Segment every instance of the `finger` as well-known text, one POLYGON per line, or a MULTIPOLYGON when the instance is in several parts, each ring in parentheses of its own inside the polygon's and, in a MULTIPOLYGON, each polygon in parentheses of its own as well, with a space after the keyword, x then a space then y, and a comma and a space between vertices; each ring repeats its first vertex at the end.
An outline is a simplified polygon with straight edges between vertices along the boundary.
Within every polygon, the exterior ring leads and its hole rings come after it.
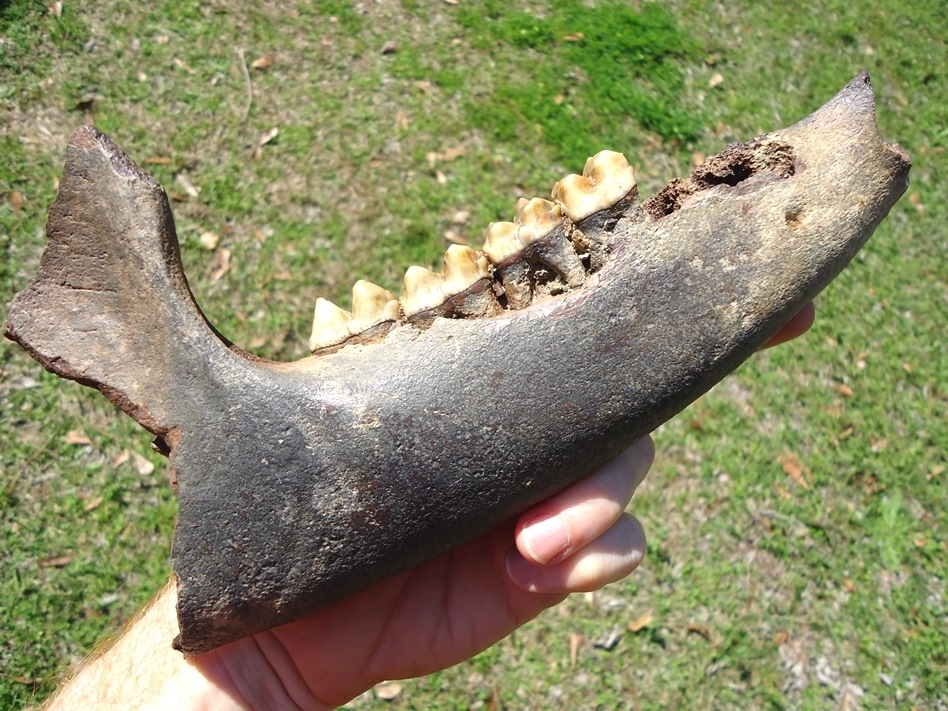
POLYGON ((645 437, 610 463, 605 465, 588 477, 524 513, 519 519, 515 532, 516 544, 523 557, 533 563, 543 565, 563 560, 582 549, 612 527, 624 512, 635 490, 644 478, 654 458, 654 445, 650 437, 645 437))
POLYGON ((508 575, 520 587, 530 592, 543 593, 570 593, 596 590, 607 584, 624 578, 636 569, 645 557, 646 537, 639 520, 625 512, 611 528, 588 545, 562 562, 549 565, 535 565, 521 555, 515 546, 508 551, 506 562, 508 575))
POLYGON ((812 325, 815 319, 815 307, 812 302, 808 304, 798 313, 772 338, 762 348, 769 348, 784 343, 801 335, 807 331, 812 325))

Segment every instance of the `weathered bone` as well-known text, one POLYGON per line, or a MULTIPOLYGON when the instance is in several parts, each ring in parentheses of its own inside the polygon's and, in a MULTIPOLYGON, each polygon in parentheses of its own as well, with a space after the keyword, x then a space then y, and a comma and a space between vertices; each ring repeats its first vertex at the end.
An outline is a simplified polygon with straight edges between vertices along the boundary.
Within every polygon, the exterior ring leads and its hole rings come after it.
POLYGON ((425 330, 403 322, 378 341, 291 363, 262 362, 230 345, 208 323, 194 301, 182 270, 171 212, 162 188, 94 128, 80 127, 70 140, 61 187, 48 219, 48 243, 37 277, 14 301, 4 332, 51 371, 95 388, 156 435, 159 448, 169 453, 181 503, 172 556, 178 584, 179 649, 192 654, 285 622, 437 555, 509 518, 581 477, 682 409, 752 354, 847 264, 907 187, 910 160, 900 149, 878 138, 868 75, 861 74, 821 110, 795 126, 728 149, 686 180, 674 182, 640 208, 627 199, 614 211, 588 216, 577 227, 591 243, 606 245, 601 269, 574 291, 488 318, 434 319, 425 330))

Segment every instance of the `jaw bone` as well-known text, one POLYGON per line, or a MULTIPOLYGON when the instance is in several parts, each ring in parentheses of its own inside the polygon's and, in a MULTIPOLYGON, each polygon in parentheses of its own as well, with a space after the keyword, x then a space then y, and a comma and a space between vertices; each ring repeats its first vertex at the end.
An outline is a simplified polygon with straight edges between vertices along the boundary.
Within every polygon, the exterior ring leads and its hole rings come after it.
MULTIPOLYGON (((910 162, 902 150, 878 137, 868 75, 862 74, 810 118, 751 143, 732 146, 684 181, 674 181, 641 207, 627 196, 599 214, 576 208, 577 229, 605 249, 599 269, 578 288, 485 318, 433 318, 422 327, 400 320, 383 339, 290 363, 264 362, 233 347, 207 322, 186 285, 168 200, 161 188, 108 139, 89 126, 78 129, 70 140, 60 192, 49 213, 47 246, 36 278, 15 299, 3 331, 51 371, 96 388, 155 435, 158 450, 169 452, 181 503, 173 550, 180 632, 175 645, 189 655, 286 622, 422 562, 474 537, 569 485, 681 410, 751 355, 848 263, 907 187, 910 162)), ((448 265, 439 280, 427 277, 402 300, 412 310, 436 290, 432 304, 463 282, 448 265)), ((386 296, 380 319, 396 315, 386 296)), ((366 323, 355 305, 352 322, 366 323)), ((341 335, 339 314, 330 320, 341 335)))

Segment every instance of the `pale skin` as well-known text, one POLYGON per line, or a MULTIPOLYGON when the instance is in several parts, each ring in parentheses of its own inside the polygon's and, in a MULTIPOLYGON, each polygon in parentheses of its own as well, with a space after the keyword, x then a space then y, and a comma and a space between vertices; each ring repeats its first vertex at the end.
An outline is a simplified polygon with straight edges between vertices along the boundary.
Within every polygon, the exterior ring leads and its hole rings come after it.
MULTIPOLYGON (((647 546, 641 524, 625 510, 653 460, 655 448, 648 437, 582 481, 512 520, 444 555, 299 620, 187 659, 170 647, 177 630, 174 581, 168 584, 107 652, 90 661, 50 702, 49 709, 258 709, 334 709, 382 680, 421 676, 456 664, 487 648, 573 592, 594 590, 629 575, 642 561, 647 546)), ((814 308, 807 306, 767 346, 780 344, 805 332, 813 322, 814 308)))

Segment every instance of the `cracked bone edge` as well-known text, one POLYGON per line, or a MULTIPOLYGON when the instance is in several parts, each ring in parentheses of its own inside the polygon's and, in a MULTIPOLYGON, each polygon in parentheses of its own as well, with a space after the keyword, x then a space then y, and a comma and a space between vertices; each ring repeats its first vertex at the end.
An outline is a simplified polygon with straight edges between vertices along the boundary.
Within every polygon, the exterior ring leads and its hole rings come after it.
POLYGON ((326 299, 317 298, 314 313, 313 329, 309 341, 309 346, 312 353, 325 348, 337 345, 347 340, 351 335, 348 324, 352 317, 350 313, 342 309, 326 299))
POLYGON ((613 206, 624 198, 635 186, 634 170, 622 154, 611 151, 601 151, 588 159, 583 171, 583 175, 569 175, 555 185, 552 192, 553 199, 560 205, 569 219, 576 223, 595 213, 613 206))
POLYGON ((411 266, 406 272, 404 279, 404 293, 401 299, 401 307, 407 318, 441 305, 446 300, 443 290, 444 280, 442 276, 427 269, 419 266, 411 266))
POLYGON ((352 317, 347 325, 351 335, 357 335, 381 323, 398 321, 400 314, 399 300, 389 291, 371 282, 364 280, 359 280, 352 287, 352 302, 353 308, 352 317))

